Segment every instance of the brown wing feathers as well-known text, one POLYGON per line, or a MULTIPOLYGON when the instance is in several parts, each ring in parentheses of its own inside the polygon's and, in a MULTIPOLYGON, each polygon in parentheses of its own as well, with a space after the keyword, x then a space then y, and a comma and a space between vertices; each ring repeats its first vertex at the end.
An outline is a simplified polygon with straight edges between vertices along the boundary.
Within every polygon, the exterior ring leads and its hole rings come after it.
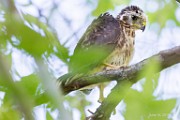
POLYGON ((117 44, 116 44, 120 35, 120 29, 118 21, 111 15, 107 13, 101 15, 96 19, 95 19, 87 29, 86 31, 78 43, 76 47, 73 55, 71 58, 69 66, 71 71, 85 72, 96 67, 97 65, 102 63, 105 58, 111 53, 117 44))

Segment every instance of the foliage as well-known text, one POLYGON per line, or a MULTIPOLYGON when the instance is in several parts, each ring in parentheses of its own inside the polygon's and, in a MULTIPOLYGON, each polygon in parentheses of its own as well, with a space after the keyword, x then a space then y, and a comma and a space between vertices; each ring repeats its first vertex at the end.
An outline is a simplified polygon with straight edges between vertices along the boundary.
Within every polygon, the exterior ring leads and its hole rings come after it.
MULTIPOLYGON (((54 111, 58 111, 59 115, 57 118, 66 119, 72 119, 72 111, 74 107, 79 110, 81 114, 81 119, 84 119, 85 116, 84 107, 91 104, 86 100, 84 95, 80 93, 76 93, 71 96, 67 96, 64 98, 51 82, 53 82, 54 77, 52 77, 52 74, 47 66, 48 63, 47 60, 51 55, 55 55, 59 60, 67 65, 69 58, 69 49, 61 44, 61 40, 59 41, 55 33, 54 34, 47 25, 39 20, 35 17, 30 15, 22 14, 22 16, 18 13, 16 9, 11 9, 15 7, 15 3, 11 0, 3 1, 10 5, 6 7, 0 6, 0 17, 2 16, 3 20, 0 20, 0 86, 0 90, 4 95, 0 101, 0 120, 12 120, 10 119, 18 120, 23 118, 30 119, 35 119, 33 113, 33 112, 36 107, 40 107, 46 111, 46 120, 52 120, 56 118, 52 115, 54 111), (17 81, 14 80, 14 74, 12 69, 13 63, 12 57, 13 49, 15 49, 28 56, 32 57, 36 65, 32 67, 35 69, 34 73, 21 78, 17 81), (65 101, 70 106, 70 110, 66 110, 64 106, 65 101), (46 91, 51 91, 49 92, 45 92, 46 91), (45 94, 41 94, 44 92, 45 94)), ((153 96, 153 92, 156 88, 159 76, 152 77, 152 72, 156 69, 158 69, 158 63, 152 63, 147 66, 142 74, 146 74, 147 76, 145 83, 143 86, 143 91, 139 92, 135 90, 131 90, 126 96, 124 100, 126 104, 126 110, 123 116, 128 120, 137 119, 149 119, 151 116, 151 120, 156 119, 160 120, 168 117, 167 116, 172 110, 175 105, 175 100, 156 100, 156 97, 153 96)), ((156 11, 152 13, 148 13, 150 24, 157 23, 161 26, 161 30, 165 27, 167 20, 173 20, 178 26, 180 22, 176 18, 175 13, 179 6, 173 1, 168 2, 165 0, 160 2, 156 2, 160 5, 163 4, 163 6, 156 11), (160 13, 162 17, 157 17, 160 13)), ((96 8, 91 13, 96 16, 108 10, 113 10, 118 5, 125 5, 130 3, 130 0, 123 1, 119 0, 99 0, 96 8)))
POLYGON ((127 4, 131 1, 127 0, 123 1, 119 0, 99 0, 98 3, 97 7, 96 8, 92 13, 93 15, 97 16, 107 11, 108 10, 113 10, 114 9, 116 5, 125 4, 127 4))
POLYGON ((125 116, 126 120, 130 120, 134 119, 136 120, 140 119, 149 120, 147 119, 156 120, 162 120, 167 119, 175 105, 176 101, 175 99, 171 100, 157 100, 155 96, 153 96, 153 93, 158 84, 159 74, 153 75, 154 72, 160 67, 159 63, 156 63, 155 60, 153 60, 146 66, 145 66, 144 70, 141 74, 140 72, 141 75, 144 74, 146 75, 145 82, 142 86, 143 86, 143 90, 139 92, 139 91, 132 89, 130 90, 128 94, 125 98, 124 101, 126 104, 126 109, 125 116), (136 110, 136 112, 133 111, 136 110))
MULTIPOLYGON (((165 3, 163 7, 161 7, 156 11, 152 13, 150 13, 152 12, 148 13, 148 18, 150 23, 157 23, 159 24, 161 28, 165 27, 167 21, 170 20, 174 21, 177 25, 180 25, 178 19, 177 21, 176 16, 175 14, 178 7, 177 3, 173 0, 171 0, 171 1, 167 3, 165 2, 163 3, 165 3), (162 17, 156 17, 160 15, 162 17), (168 10, 168 12, 164 12, 166 11, 168 10)), ((161 5, 160 1, 158 4, 157 2, 158 6, 162 6, 161 5)))
MULTIPOLYGON (((68 49, 62 46, 52 32, 48 28, 45 24, 39 21, 35 17, 28 15, 24 15, 22 20, 20 15, 16 13, 16 10, 11 11, 11 9, 5 9, 3 8, 1 9, 4 20, 1 21, 1 29, 0 33, 1 37, 0 41, 1 43, 0 48, 0 52, 4 55, 0 57, 1 61, 1 77, 0 81, 1 85, 1 90, 5 95, 2 100, 1 111, 1 116, 2 120, 8 118, 6 119, 11 119, 11 117, 15 119, 19 119, 23 117, 30 120, 34 118, 32 113, 33 109, 33 106, 40 105, 44 103, 44 101, 49 101, 53 101, 51 107, 55 106, 55 104, 59 104, 61 103, 56 101, 60 98, 57 96, 51 96, 50 98, 45 95, 41 98, 42 87, 46 87, 45 89, 48 89, 46 86, 43 86, 42 78, 42 70, 39 69, 44 68, 45 64, 41 65, 45 60, 43 56, 47 58, 53 54, 55 55, 64 62, 67 63, 68 55, 68 49), (10 56, 12 55, 13 49, 18 49, 22 53, 32 57, 35 61, 38 67, 36 73, 22 78, 18 81, 14 81, 12 77, 14 74, 9 75, 8 71, 11 71, 11 67, 13 64, 10 56), (9 50, 11 51, 6 56, 5 52, 9 50), (11 114, 12 112, 12 116, 7 116, 7 114, 11 114), (9 45, 12 47, 8 48, 8 46, 9 45), (9 62, 6 62, 6 58, 7 60, 9 62), (36 102, 37 99, 37 104, 36 102)), ((55 109, 63 110, 63 107, 58 105, 55 109)), ((51 74, 47 71, 44 78, 50 78, 48 74, 51 74)), ((47 110, 47 118, 50 119, 50 114, 47 110)), ((49 84, 49 89, 53 88, 53 85, 49 84)), ((11 1, 7 1, 12 5, 15 4, 11 1)), ((65 119, 68 117, 57 117, 65 119)), ((68 116, 64 114, 60 116, 68 116)))

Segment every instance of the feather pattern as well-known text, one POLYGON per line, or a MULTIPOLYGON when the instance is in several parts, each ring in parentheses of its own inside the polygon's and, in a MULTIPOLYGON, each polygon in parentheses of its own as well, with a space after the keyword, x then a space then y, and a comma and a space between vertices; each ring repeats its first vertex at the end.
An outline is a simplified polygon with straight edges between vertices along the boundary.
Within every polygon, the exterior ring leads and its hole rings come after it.
MULTIPOLYGON (((69 73, 65 75, 58 80, 60 80, 59 85, 65 86, 67 84, 86 74, 96 73, 105 69, 115 69, 121 67, 128 66, 129 63, 134 53, 134 48, 135 30, 140 29, 144 31, 145 27, 146 20, 146 16, 140 8, 136 6, 129 6, 123 9, 122 9, 118 16, 115 18, 111 15, 108 13, 101 14, 98 18, 93 21, 79 41, 74 51, 74 53, 70 59, 69 66, 69 73), (61 82, 64 81, 66 82, 61 82)), ((102 101, 103 99, 103 86, 101 83, 100 88, 100 99, 98 100, 102 101)))
POLYGON ((104 59, 106 59, 109 54, 114 50, 117 45, 118 39, 120 36, 120 25, 117 19, 116 19, 111 15, 108 13, 106 13, 101 15, 96 19, 95 19, 87 29, 85 33, 80 40, 77 45, 74 52, 73 56, 71 57, 70 64, 70 71, 74 72, 75 71, 81 72, 85 72, 96 67, 100 64, 101 64, 104 59))

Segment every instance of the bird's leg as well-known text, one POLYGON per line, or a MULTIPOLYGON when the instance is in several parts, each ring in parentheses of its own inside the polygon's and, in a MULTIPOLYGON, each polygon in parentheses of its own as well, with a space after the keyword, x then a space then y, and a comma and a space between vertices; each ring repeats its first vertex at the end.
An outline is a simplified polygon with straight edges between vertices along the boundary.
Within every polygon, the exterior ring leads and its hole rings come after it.
MULTIPOLYGON (((101 103, 104 99, 103 90, 104 92, 105 84, 102 84, 98 85, 98 87, 100 92, 99 93, 99 98, 98 102, 100 102, 101 103)), ((103 63, 105 66, 106 71, 107 70, 114 69, 118 69, 122 67, 123 68, 127 67, 125 66, 120 66, 112 65, 107 63, 103 63)))
POLYGON ((105 86, 103 85, 105 84, 100 84, 99 86, 98 84, 99 92, 99 98, 98 102, 101 103, 102 103, 102 102, 104 99, 104 94, 103 94, 105 86))

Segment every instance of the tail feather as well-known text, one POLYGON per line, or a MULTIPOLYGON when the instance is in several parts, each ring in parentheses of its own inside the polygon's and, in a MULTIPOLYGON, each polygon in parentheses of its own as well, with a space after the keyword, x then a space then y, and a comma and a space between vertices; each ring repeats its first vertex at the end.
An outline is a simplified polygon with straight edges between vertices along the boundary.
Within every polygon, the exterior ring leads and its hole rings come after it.
POLYGON ((62 89, 65 93, 69 90, 68 89, 69 88, 65 87, 77 79, 82 76, 82 74, 78 74, 68 73, 66 74, 65 74, 57 79, 57 85, 59 88, 63 88, 64 89, 62 89), (67 91, 66 89, 65 89, 64 88, 67 88, 67 91))
MULTIPOLYGON (((57 79, 57 84, 58 88, 59 88, 65 93, 70 92, 68 90, 70 89, 67 87, 65 87, 74 81, 84 75, 82 74, 78 74, 68 73, 66 74, 65 74, 57 79), (62 87, 63 89, 61 89, 62 87)), ((86 94, 90 94, 90 93, 94 87, 86 86, 88 87, 86 87, 79 89, 81 91, 86 94)), ((77 86, 72 86, 75 87, 77 86)))

